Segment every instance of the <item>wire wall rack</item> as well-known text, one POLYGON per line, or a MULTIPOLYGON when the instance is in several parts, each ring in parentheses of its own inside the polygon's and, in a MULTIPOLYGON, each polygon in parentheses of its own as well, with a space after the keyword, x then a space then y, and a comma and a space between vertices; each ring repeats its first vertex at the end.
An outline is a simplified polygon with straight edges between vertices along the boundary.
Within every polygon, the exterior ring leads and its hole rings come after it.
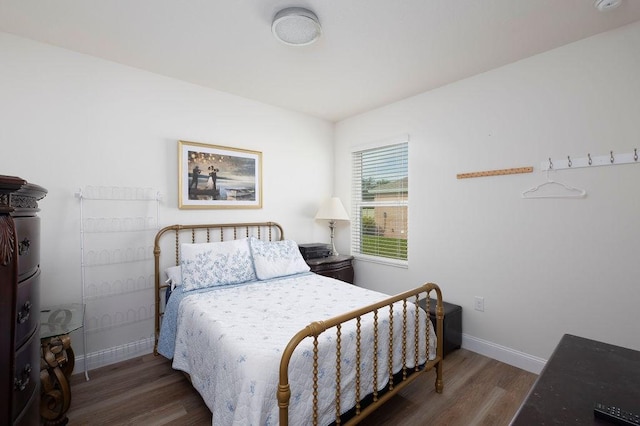
POLYGON ((158 229, 159 206, 161 199, 160 193, 153 188, 102 186, 86 186, 74 194, 79 199, 80 219, 80 254, 82 290, 82 302, 85 306, 85 315, 83 323, 84 363, 85 379, 89 380, 89 368, 95 364, 99 366, 100 358, 114 348, 139 348, 139 342, 153 334, 152 316, 149 312, 154 312, 151 294, 153 290, 153 238, 158 229))

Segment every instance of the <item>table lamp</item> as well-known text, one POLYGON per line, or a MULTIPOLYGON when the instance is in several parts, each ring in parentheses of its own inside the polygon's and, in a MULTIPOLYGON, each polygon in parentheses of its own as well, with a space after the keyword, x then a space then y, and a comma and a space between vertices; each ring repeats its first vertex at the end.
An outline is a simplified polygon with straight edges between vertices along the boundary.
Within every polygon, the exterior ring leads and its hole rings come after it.
POLYGON ((331 255, 336 256, 339 254, 336 249, 334 243, 334 231, 336 220, 349 220, 349 217, 343 205, 338 197, 331 197, 322 204, 315 217, 316 220, 328 220, 331 234, 331 255))

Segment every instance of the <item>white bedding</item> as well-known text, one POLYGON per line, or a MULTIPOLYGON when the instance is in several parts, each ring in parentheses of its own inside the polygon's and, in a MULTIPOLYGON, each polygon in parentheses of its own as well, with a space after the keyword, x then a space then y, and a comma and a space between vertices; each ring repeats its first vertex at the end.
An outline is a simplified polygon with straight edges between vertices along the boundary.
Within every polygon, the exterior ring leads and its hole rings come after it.
MULTIPOLYGON (((311 322, 330 318, 384 299, 388 296, 314 274, 302 274, 281 279, 227 288, 218 286, 213 291, 189 295, 181 301, 178 313, 173 367, 190 374, 193 384, 213 413, 212 424, 217 426, 234 425, 278 425, 278 409, 276 395, 280 360, 283 350, 293 335, 311 322)), ((307 339, 295 350, 289 369, 291 392, 289 423, 293 425, 309 424, 312 414, 312 339, 307 339)), ((319 424, 329 424, 335 420, 335 330, 329 330, 320 336, 319 397, 319 424)), ((355 320, 342 326, 341 387, 341 413, 355 405, 355 320)), ((373 336, 364 320, 373 316, 365 316, 362 325, 361 398, 373 391, 372 366, 373 336)), ((379 346, 378 388, 382 389, 387 384, 388 308, 379 310, 379 346)), ((402 303, 394 304, 394 337, 398 351, 393 357, 394 372, 401 370, 402 303)), ((415 305, 408 303, 407 367, 414 367, 413 321, 415 305)), ((420 364, 425 362, 424 311, 420 309, 420 364)), ((436 338, 430 329, 430 359, 434 359, 436 338)))

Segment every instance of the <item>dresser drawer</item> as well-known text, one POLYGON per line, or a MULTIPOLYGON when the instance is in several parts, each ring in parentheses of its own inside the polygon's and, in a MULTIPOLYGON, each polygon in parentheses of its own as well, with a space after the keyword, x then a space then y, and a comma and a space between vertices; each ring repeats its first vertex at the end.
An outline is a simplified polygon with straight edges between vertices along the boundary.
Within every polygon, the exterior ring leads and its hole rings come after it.
POLYGON ((41 271, 37 269, 35 275, 19 283, 17 287, 17 299, 15 324, 16 328, 15 335, 15 347, 18 348, 32 335, 39 323, 39 309, 40 303, 39 299, 40 293, 40 279, 41 271))
POLYGON ((38 386, 40 374, 40 342, 39 333, 36 331, 27 342, 16 353, 15 369, 13 373, 13 395, 12 412, 14 415, 14 419, 21 414, 24 408, 28 403, 38 386))
POLYGON ((18 413, 17 418, 15 418, 13 426, 38 426, 41 424, 40 411, 40 393, 36 390, 31 397, 24 408, 23 407, 22 413, 18 413))
POLYGON ((22 276, 31 274, 39 266, 40 240, 39 236, 40 228, 40 217, 15 217, 14 222, 16 227, 18 251, 18 275, 20 280, 22 276))

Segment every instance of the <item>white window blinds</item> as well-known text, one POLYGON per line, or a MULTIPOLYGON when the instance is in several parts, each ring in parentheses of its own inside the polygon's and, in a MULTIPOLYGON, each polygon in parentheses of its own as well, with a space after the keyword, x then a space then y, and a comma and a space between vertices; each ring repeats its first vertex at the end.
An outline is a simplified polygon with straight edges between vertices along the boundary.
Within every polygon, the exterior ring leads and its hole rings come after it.
POLYGON ((395 260, 405 263, 408 259, 407 245, 408 237, 408 142, 402 142, 352 152, 352 189, 352 253, 361 257, 370 257, 381 260, 395 260))

